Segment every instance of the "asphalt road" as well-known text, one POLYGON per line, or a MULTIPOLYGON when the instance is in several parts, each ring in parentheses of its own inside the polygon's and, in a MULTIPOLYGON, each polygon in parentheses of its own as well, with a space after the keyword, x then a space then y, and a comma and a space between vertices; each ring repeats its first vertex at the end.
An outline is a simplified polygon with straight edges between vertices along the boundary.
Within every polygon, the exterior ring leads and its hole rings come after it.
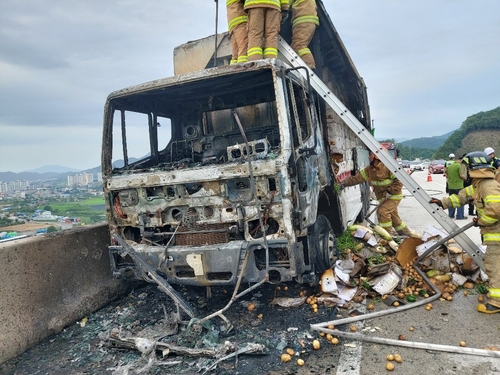
MULTIPOLYGON (((483 356, 485 347, 489 348, 494 347, 500 348, 500 314, 494 315, 481 314, 476 311, 477 295, 473 289, 466 297, 462 291, 455 292, 453 301, 435 301, 430 312, 421 306, 383 316, 357 322, 358 332, 371 337, 391 339, 397 342, 399 335, 406 335, 406 342, 418 342, 428 349, 404 347, 366 341, 345 341, 353 347, 343 345, 336 374, 351 375, 369 375, 386 373, 386 355, 397 353, 403 357, 403 363, 396 363, 393 373, 417 375, 440 374, 481 375, 500 374, 500 352, 495 352, 499 357, 483 356), (471 348, 481 349, 475 353, 453 353, 431 350, 434 344, 455 347, 466 352, 471 348), (465 341, 466 349, 460 348, 459 341, 465 341)), ((421 233, 430 225, 441 228, 438 222, 417 201, 412 195, 404 191, 405 197, 399 207, 400 215, 410 228, 421 233)), ((446 178, 442 175, 432 175, 432 181, 428 181, 427 170, 412 173, 413 178, 430 196, 439 198, 446 195, 445 190, 446 178)), ((475 244, 480 244, 479 230, 473 227, 465 232, 475 244)), ((470 220, 455 221, 460 226, 466 225, 470 220)))
MULTIPOLYGON (((462 291, 455 292, 453 301, 433 301, 433 308, 427 312, 423 305, 412 304, 409 309, 386 307, 381 301, 375 302, 375 312, 391 310, 391 314, 377 317, 369 316, 355 322, 358 335, 362 335, 357 341, 341 335, 339 345, 328 345, 324 340, 320 351, 309 352, 305 355, 306 365, 301 368, 293 362, 281 363, 275 349, 271 355, 260 357, 241 357, 238 371, 229 373, 266 375, 297 374, 377 375, 386 373, 386 356, 390 354, 401 354, 402 362, 396 364, 392 373, 410 375, 481 375, 500 374, 500 352, 486 351, 485 347, 500 347, 500 315, 486 315, 476 312, 477 294, 471 289, 466 296, 462 291), (407 340, 399 340, 399 335, 405 335, 407 340), (465 342, 465 347, 459 346, 461 341, 465 342), (435 348, 448 349, 440 352, 435 348)), ((112 326, 111 322, 119 322, 127 329, 133 327, 139 316, 144 326, 149 319, 157 319, 160 309, 152 314, 151 309, 162 301, 168 306, 168 297, 151 285, 116 302, 90 316, 88 327, 84 330, 75 324, 57 335, 46 340, 11 363, 6 371, 0 370, 1 374, 39 374, 122 373, 109 370, 118 363, 131 363, 133 354, 128 351, 105 350, 96 345, 97 333, 112 326), (130 311, 130 323, 122 316, 125 308, 130 311), (155 297, 153 290, 161 294, 155 297), (104 372, 96 369, 109 369, 104 372), (90 361, 89 356, 97 358, 90 361)), ((339 333, 349 335, 351 323, 339 324, 339 320, 347 318, 347 311, 323 307, 314 315, 306 305, 291 309, 285 309, 268 306, 268 302, 276 295, 276 286, 266 283, 248 298, 261 304, 257 312, 264 312, 264 319, 254 318, 241 303, 235 304, 226 312, 237 328, 238 334, 249 335, 245 340, 251 340, 256 335, 264 337, 275 347, 284 340, 290 345, 298 342, 296 338, 301 337, 305 340, 318 336, 310 330, 309 324, 319 324, 333 318, 339 333)), ((430 226, 440 228, 439 223, 417 201, 412 195, 404 191, 405 196, 400 205, 400 215, 410 228, 421 233, 430 226)), ((428 181, 427 171, 413 173, 412 177, 431 197, 445 196, 445 178, 441 175, 432 175, 432 181, 428 181)), ((199 288, 181 288, 184 297, 196 306, 206 292, 199 288)), ((291 282, 285 296, 297 296, 303 287, 291 282)), ((478 228, 470 228, 467 233, 474 243, 481 243, 478 228)), ((354 308, 361 314, 366 313, 366 304, 359 304, 354 308)), ((171 369, 161 370, 157 369, 149 373, 173 373, 171 369)), ((211 299, 211 303, 223 303, 223 297, 211 299)), ((456 221, 459 226, 466 225, 470 220, 456 221)), ((191 373, 186 368, 179 373, 191 373)), ((216 307, 212 306, 207 310, 216 311, 216 307)), ((226 373, 220 369, 212 373, 226 373)), ((234 364, 228 362, 229 369, 234 364)))

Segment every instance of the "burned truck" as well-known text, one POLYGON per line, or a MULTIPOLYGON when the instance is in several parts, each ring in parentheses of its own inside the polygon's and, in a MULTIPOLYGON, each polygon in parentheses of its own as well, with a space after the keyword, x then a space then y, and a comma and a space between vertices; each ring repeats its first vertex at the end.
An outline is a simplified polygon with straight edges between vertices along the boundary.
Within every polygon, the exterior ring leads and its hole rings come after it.
MULTIPOLYGON (((168 283, 203 286, 234 285, 238 282, 281 282, 295 280, 300 283, 317 284, 319 275, 334 264, 337 257, 335 238, 351 223, 362 217, 368 211, 370 190, 366 184, 341 191, 336 183, 368 165, 368 150, 342 120, 311 87, 309 77, 318 76, 370 132, 370 118, 365 85, 355 68, 321 1, 317 1, 320 23, 311 45, 317 66, 315 72, 304 66, 293 67, 281 54, 277 58, 230 65, 231 50, 228 34, 220 34, 181 45, 174 50, 175 76, 133 86, 111 93, 105 105, 102 157, 102 176, 111 236, 110 256, 113 273, 118 278, 150 280, 151 271, 168 283), (307 71, 306 79, 298 70, 307 71)), ((290 25, 284 24, 281 35, 285 46, 290 39, 290 25)))

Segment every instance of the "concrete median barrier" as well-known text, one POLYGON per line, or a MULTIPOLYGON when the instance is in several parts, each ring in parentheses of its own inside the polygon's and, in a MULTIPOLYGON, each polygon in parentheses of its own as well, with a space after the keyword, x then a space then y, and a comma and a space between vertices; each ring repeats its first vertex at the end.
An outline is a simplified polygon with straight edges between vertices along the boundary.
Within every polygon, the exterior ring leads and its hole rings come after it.
POLYGON ((107 224, 102 224, 58 232, 49 235, 30 237, 0 244, 0 363, 17 356, 43 339, 59 331, 90 313, 99 309, 120 296, 126 291, 126 284, 113 279, 111 274, 107 247, 109 243, 109 233, 107 224))

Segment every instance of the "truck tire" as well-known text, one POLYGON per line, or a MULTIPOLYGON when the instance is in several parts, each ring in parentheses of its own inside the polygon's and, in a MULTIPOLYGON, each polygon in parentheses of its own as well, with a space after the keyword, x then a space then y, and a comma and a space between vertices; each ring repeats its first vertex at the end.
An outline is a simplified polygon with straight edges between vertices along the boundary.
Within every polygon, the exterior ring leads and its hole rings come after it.
POLYGON ((308 246, 310 254, 310 259, 312 260, 315 272, 321 274, 326 270, 333 267, 338 257, 336 246, 335 236, 330 222, 325 215, 318 215, 315 223, 309 228, 308 237, 308 246))

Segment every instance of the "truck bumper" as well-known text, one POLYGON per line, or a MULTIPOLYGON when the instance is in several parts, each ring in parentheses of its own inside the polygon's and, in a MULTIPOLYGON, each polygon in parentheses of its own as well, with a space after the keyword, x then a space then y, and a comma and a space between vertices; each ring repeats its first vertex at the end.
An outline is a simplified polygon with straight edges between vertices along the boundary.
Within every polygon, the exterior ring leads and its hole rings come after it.
MULTIPOLYGON (((240 272, 243 272, 243 282, 257 282, 266 277, 266 250, 263 241, 232 241, 226 244, 210 245, 197 247, 189 246, 172 246, 165 251, 162 247, 137 244, 132 246, 141 258, 153 267, 171 283, 176 284, 202 286, 235 285, 240 272), (244 260, 248 253, 249 258, 244 270, 242 270, 244 260)), ((268 241, 269 255, 269 269, 268 282, 280 282, 289 281, 306 271, 301 243, 290 245, 285 241, 274 240, 268 241)), ((147 275, 134 263, 121 246, 110 246, 109 251, 112 271, 114 276, 120 279, 138 279, 147 280, 147 275)))

